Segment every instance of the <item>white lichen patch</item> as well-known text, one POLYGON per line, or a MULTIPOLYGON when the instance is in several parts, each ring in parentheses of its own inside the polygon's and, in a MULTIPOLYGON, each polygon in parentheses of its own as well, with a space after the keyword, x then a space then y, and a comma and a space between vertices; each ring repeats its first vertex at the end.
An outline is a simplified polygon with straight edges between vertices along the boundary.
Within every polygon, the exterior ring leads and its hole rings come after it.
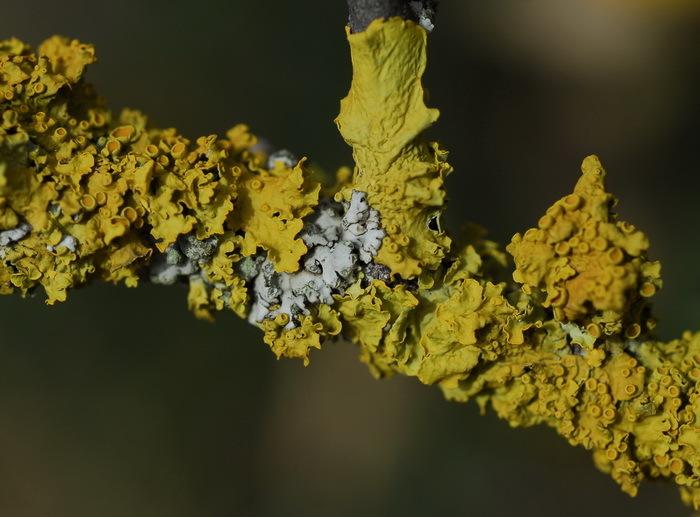
POLYGON ((8 230, 0 231, 0 259, 4 258, 7 252, 7 250, 11 245, 27 236, 31 232, 32 228, 30 224, 26 223, 22 223, 14 228, 8 230))
POLYGON ((267 169, 274 170, 278 166, 282 166, 288 168, 293 168, 298 162, 298 158, 291 151, 284 149, 280 149, 269 154, 267 162, 267 169))
POLYGON ((324 202, 306 224, 300 236, 309 250, 302 261, 303 269, 295 273, 277 273, 271 262, 261 257, 252 258, 242 261, 239 269, 246 280, 252 282, 254 301, 249 314, 249 321, 257 323, 284 313, 289 317, 288 329, 296 326, 296 316, 309 313, 309 306, 321 303, 333 305, 333 293, 342 293, 358 276, 365 269, 371 269, 374 277, 383 273, 371 262, 378 252, 385 234, 380 225, 379 213, 370 207, 364 192, 354 191, 349 203, 324 202))
POLYGON ((0 231, 0 246, 8 246, 20 240, 30 233, 32 229, 31 225, 27 223, 22 223, 14 228, 8 230, 0 231))
POLYGON ((420 0, 418 1, 413 1, 409 2, 409 6, 412 10, 420 26, 424 28, 426 31, 431 32, 434 28, 434 24, 432 20, 435 14, 434 9, 424 0, 420 0))
POLYGON ((78 242, 76 238, 70 235, 65 235, 55 246, 49 245, 46 246, 47 250, 53 253, 60 247, 66 247, 70 252, 74 252, 77 250, 78 242))
MULTIPOLYGON (((248 318, 254 324, 284 313, 288 317, 288 328, 296 327, 298 315, 309 314, 311 307, 318 304, 333 305, 333 294, 342 293, 363 271, 366 277, 388 280, 389 272, 386 267, 373 263, 385 235, 380 225, 379 213, 370 207, 363 192, 353 191, 350 202, 342 203, 323 201, 312 217, 308 220, 299 236, 309 249, 302 259, 302 269, 294 273, 280 273, 275 270, 273 263, 263 256, 247 257, 238 263, 238 273, 252 288, 253 299, 248 318)), ((209 283, 201 268, 211 260, 218 246, 218 238, 199 240, 192 234, 180 238, 163 253, 155 257, 147 273, 152 283, 170 285, 178 281, 199 283, 204 282, 207 288, 214 287, 221 290, 224 298, 230 295, 227 286, 209 283)))

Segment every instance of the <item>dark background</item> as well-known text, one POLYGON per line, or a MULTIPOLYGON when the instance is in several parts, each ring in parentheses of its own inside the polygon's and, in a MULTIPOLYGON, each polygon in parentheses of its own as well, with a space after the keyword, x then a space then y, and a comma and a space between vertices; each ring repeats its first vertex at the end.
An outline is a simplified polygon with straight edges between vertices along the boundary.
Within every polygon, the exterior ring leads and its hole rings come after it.
MULTIPOLYGON (((330 345, 313 356, 311 367, 274 359, 257 330, 225 313, 212 325, 195 320, 185 309, 185 289, 144 286, 136 290, 97 285, 73 293, 68 303, 49 309, 40 299, 0 298, 0 516, 133 516, 334 515, 345 516, 482 515, 689 515, 671 485, 645 483, 638 498, 630 499, 593 466, 588 452, 572 448, 547 428, 512 430, 492 415, 480 417, 474 405, 445 403, 437 390, 406 379, 375 382, 357 360, 352 345, 330 345)), ((621 199, 619 212, 651 235, 654 256, 663 260, 666 285, 657 302, 661 336, 668 339, 699 325, 700 289, 698 104, 700 40, 697 13, 676 2, 577 0, 445 1, 431 40, 427 80, 431 105, 442 109, 442 119, 433 132, 451 151, 450 222, 470 220, 486 225, 501 243, 533 224, 548 205, 573 187, 584 155, 597 152, 608 169, 609 186, 621 199)), ((127 106, 142 108, 156 125, 177 127, 189 136, 223 132, 234 123, 245 122, 280 147, 286 147, 330 169, 350 162, 350 154, 331 123, 351 78, 344 33, 344 1, 123 1, 35 0, 31 2, 4 2, 0 10, 0 37, 16 36, 35 45, 56 32, 96 44, 100 61, 87 75, 116 109, 127 106)))

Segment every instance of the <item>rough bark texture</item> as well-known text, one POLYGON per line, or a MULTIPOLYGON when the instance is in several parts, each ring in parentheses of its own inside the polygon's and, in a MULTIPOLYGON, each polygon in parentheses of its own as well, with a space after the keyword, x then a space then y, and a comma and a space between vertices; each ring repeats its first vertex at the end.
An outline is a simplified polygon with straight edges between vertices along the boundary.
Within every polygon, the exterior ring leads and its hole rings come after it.
POLYGON ((432 15, 436 10, 437 2, 433 0, 348 0, 349 13, 349 24, 350 28, 353 33, 364 31, 371 22, 375 19, 392 17, 397 16, 408 19, 417 20, 416 5, 419 10, 424 9, 432 15))
POLYGON ((408 0, 348 0, 349 16, 349 24, 352 32, 360 32, 365 30, 366 28, 374 19, 398 16, 406 18, 412 13, 408 4, 408 0))

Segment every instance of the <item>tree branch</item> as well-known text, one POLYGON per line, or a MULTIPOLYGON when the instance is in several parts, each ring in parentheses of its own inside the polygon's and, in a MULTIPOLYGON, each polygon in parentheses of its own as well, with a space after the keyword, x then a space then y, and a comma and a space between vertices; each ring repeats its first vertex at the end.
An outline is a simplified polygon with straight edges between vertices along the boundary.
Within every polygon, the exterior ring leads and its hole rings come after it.
POLYGON ((437 222, 447 200, 443 178, 452 170, 438 144, 420 137, 439 114, 425 105, 421 78, 426 66, 426 34, 419 26, 396 18, 370 25, 373 19, 413 14, 426 31, 433 27, 427 1, 349 0, 352 29, 361 32, 349 39, 354 76, 336 122, 345 141, 352 146, 357 174, 341 168, 336 186, 323 189, 310 168, 284 154, 265 155, 245 126, 235 126, 222 138, 204 136, 193 141, 169 129, 152 128, 138 111, 126 110, 114 117, 82 77, 86 67, 96 60, 93 47, 68 38, 52 37, 35 52, 14 38, 0 43, 0 295, 45 288, 48 304, 66 300, 68 290, 98 279, 134 287, 145 278, 160 284, 189 283, 188 304, 197 317, 210 319, 225 308, 258 324, 275 355, 309 361, 309 353, 337 335, 357 343, 361 358, 377 377, 402 374, 439 387, 450 401, 477 400, 482 410, 490 407, 515 428, 546 423, 571 443, 593 451, 596 464, 633 496, 644 478, 668 477, 679 485, 684 502, 700 508, 700 331, 665 344, 655 339, 649 300, 661 286, 659 263, 648 260, 648 237, 610 212, 615 200, 604 188, 605 171, 597 157, 587 157, 573 193, 555 202, 533 228, 515 235, 505 250, 513 257, 514 272, 505 254, 473 228, 455 243, 437 222))

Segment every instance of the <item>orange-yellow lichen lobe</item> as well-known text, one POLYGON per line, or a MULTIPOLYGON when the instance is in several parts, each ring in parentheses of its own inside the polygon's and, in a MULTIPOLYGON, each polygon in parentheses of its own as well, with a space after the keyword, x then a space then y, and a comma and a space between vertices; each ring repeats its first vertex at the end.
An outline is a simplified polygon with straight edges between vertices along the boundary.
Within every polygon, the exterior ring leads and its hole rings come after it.
POLYGON ((298 236, 303 227, 303 218, 311 213, 318 202, 321 187, 320 183, 309 181, 304 169, 304 159, 293 167, 287 167, 280 162, 271 170, 253 170, 244 174, 241 179, 244 186, 241 195, 238 209, 233 219, 233 229, 240 229, 245 232, 241 246, 243 254, 249 256, 254 254, 261 248, 267 251, 269 257, 279 272, 296 272, 299 268, 299 260, 307 252, 307 247, 298 236))
POLYGON ((516 268, 512 276, 524 289, 541 297, 543 307, 552 307, 555 318, 584 325, 597 324, 606 335, 625 332, 630 338, 636 338, 644 329, 644 299, 652 296, 661 285, 659 263, 648 260, 646 253, 649 245, 645 235, 628 223, 619 220, 611 211, 615 199, 605 191, 603 180, 605 173, 598 159, 592 156, 583 161, 582 174, 573 192, 555 203, 539 221, 539 227, 514 236, 507 249, 513 256, 516 268))

